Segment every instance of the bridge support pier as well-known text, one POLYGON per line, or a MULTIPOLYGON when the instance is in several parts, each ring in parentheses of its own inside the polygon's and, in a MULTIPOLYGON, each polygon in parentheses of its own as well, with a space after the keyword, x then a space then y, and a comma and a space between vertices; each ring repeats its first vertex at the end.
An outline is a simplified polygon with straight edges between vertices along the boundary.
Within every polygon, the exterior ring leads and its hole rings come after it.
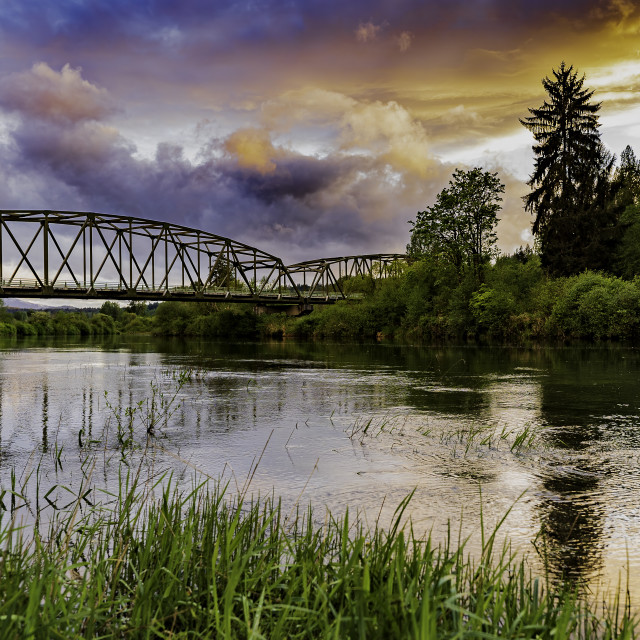
POLYGON ((313 304, 301 303, 299 304, 275 304, 271 305, 267 304, 260 304, 255 306, 254 310, 257 315, 284 313, 288 316, 294 317, 297 316, 307 315, 313 311, 313 304))

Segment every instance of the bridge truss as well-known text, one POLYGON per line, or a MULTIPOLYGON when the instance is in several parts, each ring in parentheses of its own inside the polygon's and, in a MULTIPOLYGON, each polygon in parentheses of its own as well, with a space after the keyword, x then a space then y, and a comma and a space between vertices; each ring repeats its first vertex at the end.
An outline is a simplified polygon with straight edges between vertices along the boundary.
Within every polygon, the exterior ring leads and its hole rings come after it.
POLYGON ((0 210, 0 297, 152 300, 213 300, 270 304, 328 303, 351 296, 344 282, 356 276, 386 277, 393 274, 405 256, 391 254, 344 257, 304 262, 287 266, 277 257, 254 247, 211 233, 174 224, 133 217, 85 212, 34 210, 0 210))

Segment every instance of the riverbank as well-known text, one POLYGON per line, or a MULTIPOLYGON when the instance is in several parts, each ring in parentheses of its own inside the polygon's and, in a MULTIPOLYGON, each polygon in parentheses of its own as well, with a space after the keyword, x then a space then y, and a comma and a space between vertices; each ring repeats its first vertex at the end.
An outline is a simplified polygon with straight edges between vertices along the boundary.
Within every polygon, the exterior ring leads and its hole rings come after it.
POLYGON ((318 304, 310 315, 292 319, 283 315, 255 316, 250 309, 174 303, 161 303, 154 318, 154 331, 163 335, 246 338, 252 339, 288 336, 301 339, 329 339, 342 341, 387 339, 406 344, 557 344, 569 341, 597 342, 604 340, 622 341, 634 344, 640 342, 640 278, 626 280, 607 274, 588 272, 565 278, 550 278, 543 273, 538 256, 524 253, 500 257, 494 264, 486 265, 480 278, 470 272, 460 277, 449 265, 426 259, 414 262, 399 276, 376 280, 360 278, 342 284, 363 294, 361 299, 324 306, 318 304))
POLYGON ((410 496, 398 506, 392 528, 368 530, 349 518, 324 517, 324 526, 314 524, 318 515, 310 510, 285 513, 277 499, 253 500, 243 493, 232 499, 215 483, 195 485, 191 491, 183 494, 158 479, 151 485, 141 483, 135 473, 122 473, 118 492, 87 508, 86 486, 82 486, 66 509, 56 512, 51 524, 22 530, 7 507, 16 500, 3 491, 0 566, 0 616, 3 638, 215 637, 220 638, 378 638, 382 639, 475 637, 494 638, 633 638, 638 628, 621 590, 600 612, 573 587, 553 585, 546 576, 532 576, 525 563, 505 547, 497 548, 494 531, 483 534, 482 555, 472 560, 454 531, 443 545, 415 537, 410 527, 400 525, 410 496))
POLYGON ((537 255, 523 251, 510 256, 501 256, 492 264, 485 265, 480 273, 468 272, 459 273, 448 264, 427 258, 415 261, 397 276, 375 280, 365 277, 345 278, 339 283, 343 290, 360 294, 356 300, 345 300, 332 305, 316 305, 312 313, 301 317, 289 317, 284 314, 256 315, 251 304, 229 304, 209 302, 164 302, 151 309, 142 303, 131 303, 126 309, 108 301, 98 310, 46 312, 33 312, 0 310, 0 336, 97 336, 117 334, 151 334, 169 336, 255 340, 289 337, 300 339, 328 339, 342 341, 385 339, 407 344, 559 344, 568 341, 596 342, 606 340, 640 343, 640 277, 629 280, 602 273, 586 272, 571 277, 551 278, 544 274, 537 255))

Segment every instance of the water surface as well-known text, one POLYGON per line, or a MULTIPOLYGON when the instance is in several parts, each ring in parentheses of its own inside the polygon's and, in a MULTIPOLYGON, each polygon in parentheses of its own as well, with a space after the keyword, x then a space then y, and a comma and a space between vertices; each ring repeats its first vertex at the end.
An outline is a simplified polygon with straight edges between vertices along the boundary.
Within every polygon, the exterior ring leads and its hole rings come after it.
POLYGON ((282 496, 286 509, 311 501, 320 520, 326 506, 336 513, 346 510, 368 523, 389 523, 398 504, 415 489, 408 511, 415 530, 443 540, 452 522, 456 535, 471 536, 469 550, 478 549, 481 516, 488 530, 509 511, 502 530, 539 570, 545 563, 553 574, 597 585, 629 576, 635 594, 640 594, 640 397, 638 383, 640 352, 617 347, 545 349, 478 348, 419 348, 384 345, 342 345, 294 343, 231 344, 123 338, 100 343, 71 341, 2 343, 0 353, 0 481, 6 490, 13 468, 19 484, 38 468, 46 480, 38 491, 41 504, 46 488, 59 487, 46 497, 61 507, 67 490, 89 481, 112 487, 122 463, 135 467, 146 439, 145 416, 154 401, 160 419, 149 442, 149 478, 171 470, 179 481, 191 482, 196 472, 229 482, 230 492, 248 487, 250 492, 282 496), (100 463, 87 470, 87 456, 99 453, 100 463), (180 387, 178 376, 190 370, 189 380, 180 387), (133 433, 125 429, 133 409, 133 433))

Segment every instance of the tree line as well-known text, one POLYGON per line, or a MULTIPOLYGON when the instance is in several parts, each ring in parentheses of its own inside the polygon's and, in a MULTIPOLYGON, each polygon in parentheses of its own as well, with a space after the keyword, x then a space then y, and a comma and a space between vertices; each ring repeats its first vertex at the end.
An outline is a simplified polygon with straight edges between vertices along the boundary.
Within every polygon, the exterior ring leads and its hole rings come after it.
POLYGON ((505 188, 496 173, 478 168, 455 170, 447 186, 411 223, 408 262, 397 276, 382 279, 356 278, 342 284, 345 290, 364 293, 364 298, 316 308, 312 314, 294 319, 283 315, 257 316, 250 305, 162 302, 154 311, 137 302, 125 308, 107 301, 98 312, 10 313, 0 307, 0 335, 105 335, 115 333, 153 333, 159 335, 238 339, 295 337, 346 340, 393 338, 409 342, 488 340, 513 343, 544 340, 605 339, 640 341, 640 163, 629 145, 618 160, 601 143, 598 120, 601 104, 593 100, 594 92, 585 87, 585 77, 563 63, 541 82, 548 97, 519 122, 533 134, 535 162, 523 208, 532 215, 533 247, 522 247, 510 255, 499 255, 496 230, 505 188))
MULTIPOLYGON (((535 253, 539 255, 544 273, 553 277, 574 275, 589 270, 631 278, 640 273, 640 163, 630 145, 623 150, 619 163, 601 141, 599 115, 601 103, 593 101, 594 91, 585 88, 585 76, 563 63, 541 82, 548 95, 541 106, 529 109, 529 115, 519 121, 534 135, 534 169, 527 183, 531 191, 524 197, 524 209, 533 215, 532 229, 535 253)), ((414 260, 429 256, 450 262, 460 274, 469 268, 481 279, 483 267, 497 256, 495 232, 504 186, 495 174, 475 168, 467 171, 456 169, 449 184, 437 197, 435 203, 418 213, 412 227, 408 253, 414 260)))

